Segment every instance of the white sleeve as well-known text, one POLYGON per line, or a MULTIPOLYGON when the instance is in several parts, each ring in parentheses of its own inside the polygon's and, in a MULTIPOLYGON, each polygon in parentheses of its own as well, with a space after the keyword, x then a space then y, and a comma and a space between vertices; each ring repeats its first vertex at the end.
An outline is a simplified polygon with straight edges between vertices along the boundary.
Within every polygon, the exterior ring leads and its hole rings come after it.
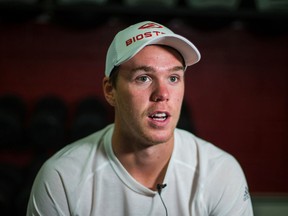
POLYGON ((229 156, 223 160, 219 160, 216 164, 211 172, 207 177, 205 185, 204 194, 204 201, 207 202, 206 205, 210 216, 253 216, 253 212, 252 205, 247 184, 244 174, 240 166, 236 160, 233 157, 229 156))
POLYGON ((61 174, 55 170, 53 166, 46 162, 42 167, 36 177, 32 188, 26 214, 28 216, 51 216, 51 215, 55 216, 60 215, 58 216, 70 215, 68 206, 68 202, 67 197, 65 191, 65 187, 61 178, 61 174))

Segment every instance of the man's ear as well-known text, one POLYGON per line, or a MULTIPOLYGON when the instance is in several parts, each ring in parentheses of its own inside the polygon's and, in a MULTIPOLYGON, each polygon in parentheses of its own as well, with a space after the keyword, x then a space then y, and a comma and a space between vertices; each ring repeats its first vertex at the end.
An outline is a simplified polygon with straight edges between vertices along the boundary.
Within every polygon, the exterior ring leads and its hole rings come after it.
POLYGON ((114 89, 111 82, 109 82, 109 78, 108 77, 104 77, 103 82, 103 89, 104 95, 108 103, 112 106, 116 105, 115 104, 114 89))

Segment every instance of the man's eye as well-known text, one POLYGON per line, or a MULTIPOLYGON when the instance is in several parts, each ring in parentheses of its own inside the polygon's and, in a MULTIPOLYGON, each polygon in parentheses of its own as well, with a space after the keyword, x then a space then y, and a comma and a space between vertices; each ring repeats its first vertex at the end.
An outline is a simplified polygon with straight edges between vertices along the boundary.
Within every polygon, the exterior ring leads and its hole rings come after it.
POLYGON ((177 82, 178 81, 178 77, 176 76, 171 76, 170 79, 171 82, 177 82))
POLYGON ((139 82, 147 82, 151 79, 147 76, 140 76, 135 79, 139 82))

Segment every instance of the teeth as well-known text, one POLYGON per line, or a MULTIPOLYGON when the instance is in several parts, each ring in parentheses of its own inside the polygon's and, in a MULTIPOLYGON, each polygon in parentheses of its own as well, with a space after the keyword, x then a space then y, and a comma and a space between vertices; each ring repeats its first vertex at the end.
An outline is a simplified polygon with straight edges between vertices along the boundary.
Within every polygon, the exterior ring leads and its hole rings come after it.
POLYGON ((154 117, 158 118, 162 118, 166 117, 166 114, 164 113, 157 113, 151 117, 155 118, 154 117))
POLYGON ((167 118, 168 117, 166 113, 157 113, 153 115, 152 114, 151 118, 158 121, 165 121, 167 118))
POLYGON ((168 119, 169 115, 165 112, 159 112, 155 111, 155 112, 150 114, 149 117, 150 118, 154 120, 152 121, 159 122, 164 122, 168 119))

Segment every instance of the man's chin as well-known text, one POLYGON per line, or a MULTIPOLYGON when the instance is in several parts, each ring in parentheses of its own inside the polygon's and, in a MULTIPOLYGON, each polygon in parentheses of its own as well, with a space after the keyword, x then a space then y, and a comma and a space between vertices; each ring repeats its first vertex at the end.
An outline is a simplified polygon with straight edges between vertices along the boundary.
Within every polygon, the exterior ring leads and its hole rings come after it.
POLYGON ((154 145, 163 144, 171 142, 173 140, 174 136, 173 132, 169 131, 171 132, 157 132, 153 134, 150 134, 149 138, 148 138, 151 144, 154 145))

